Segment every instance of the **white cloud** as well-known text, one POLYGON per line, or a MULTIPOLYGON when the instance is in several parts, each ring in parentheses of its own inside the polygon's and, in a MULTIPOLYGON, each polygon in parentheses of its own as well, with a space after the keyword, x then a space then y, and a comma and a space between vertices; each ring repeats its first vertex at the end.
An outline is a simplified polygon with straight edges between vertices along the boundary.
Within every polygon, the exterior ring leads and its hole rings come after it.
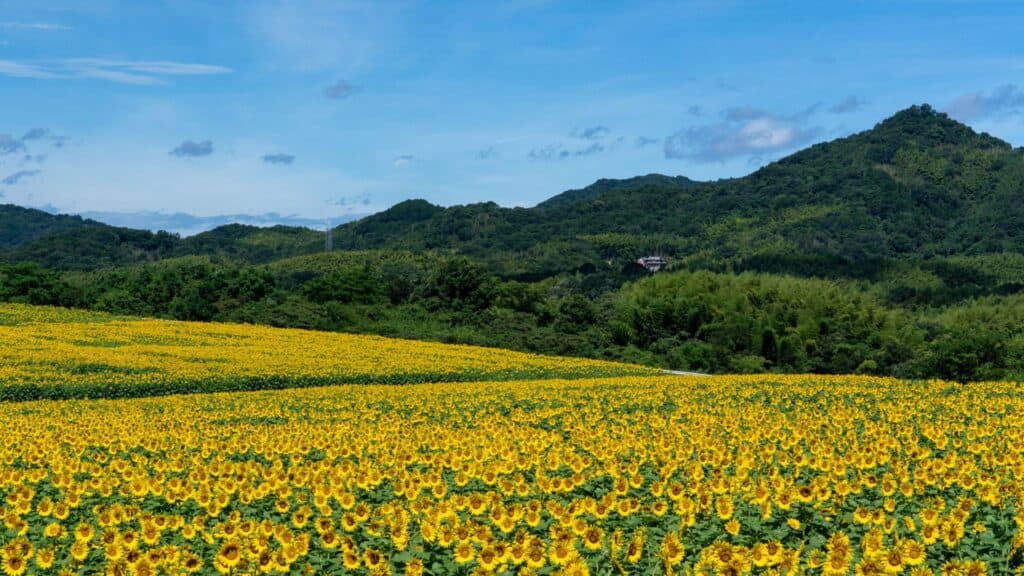
POLYGON ((88 78, 104 80, 122 84, 147 85, 162 84, 166 76, 199 76, 231 73, 231 68, 215 65, 166 61, 138 61, 89 58, 71 58, 54 61, 26 61, 0 60, 0 75, 23 78, 54 79, 88 78))
POLYGON ((290 1, 264 0, 252 2, 249 9, 249 28, 268 51, 272 61, 289 68, 307 71, 331 71, 338 73, 350 74, 366 68, 381 55, 382 49, 396 37, 395 28, 402 2, 372 2, 349 0, 298 0, 290 1))
POLYGON ((975 120, 994 116, 1007 115, 1024 109, 1024 90, 1014 84, 1005 84, 995 89, 988 95, 978 92, 972 92, 961 95, 946 107, 945 111, 954 117, 963 120, 975 120))
POLYGON ((50 79, 56 79, 65 77, 61 75, 50 71, 40 66, 8 60, 0 60, 0 75, 21 78, 50 79))
POLYGON ((669 159, 689 159, 701 162, 723 161, 741 156, 760 155, 792 149, 811 140, 821 132, 820 128, 803 126, 803 122, 818 106, 814 106, 807 110, 791 116, 777 115, 752 107, 726 109, 722 120, 715 123, 695 126, 678 131, 664 140, 664 156, 669 159))
POLYGON ((34 30, 41 31, 69 31, 74 29, 69 26, 59 24, 39 22, 13 22, 9 21, 0 23, 0 28, 9 29, 34 30))

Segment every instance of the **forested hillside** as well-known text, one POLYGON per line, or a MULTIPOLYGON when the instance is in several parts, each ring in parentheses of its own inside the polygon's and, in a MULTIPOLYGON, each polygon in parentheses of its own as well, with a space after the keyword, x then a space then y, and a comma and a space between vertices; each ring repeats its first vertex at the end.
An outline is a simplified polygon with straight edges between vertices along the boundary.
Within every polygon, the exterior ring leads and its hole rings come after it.
POLYGON ((0 299, 188 320, 221 320, 378 334, 640 362, 663 367, 721 372, 855 372, 967 379, 1024 377, 1024 151, 956 122, 924 105, 900 112, 866 132, 808 148, 742 178, 708 182, 656 175, 600 182, 556 196, 534 207, 508 209, 489 203, 444 208, 416 199, 334 230, 336 252, 323 254, 323 233, 302 228, 228 225, 193 237, 116 228, 74 218, 9 207, 0 219, 0 299), (652 275, 634 263, 637 257, 656 252, 670 256, 670 270, 652 275))
POLYGON ((52 215, 44 211, 21 207, 9 204, 2 204, 0 208, 0 252, 19 246, 31 243, 36 240, 64 232, 85 228, 106 226, 98 222, 84 219, 78 216, 64 215, 52 215))
POLYGON ((447 249, 489 262, 495 270, 504 273, 554 273, 611 259, 622 263, 650 250, 661 250, 691 268, 780 272, 819 276, 877 277, 893 260, 920 259, 941 255, 993 253, 1024 250, 1024 152, 990 136, 977 133, 927 106, 916 106, 900 112, 866 132, 811 147, 741 178, 701 183, 655 175, 618 182, 601 181, 587 189, 565 193, 530 209, 506 209, 490 203, 442 208, 411 200, 377 215, 338 228, 336 244, 349 248, 447 249))

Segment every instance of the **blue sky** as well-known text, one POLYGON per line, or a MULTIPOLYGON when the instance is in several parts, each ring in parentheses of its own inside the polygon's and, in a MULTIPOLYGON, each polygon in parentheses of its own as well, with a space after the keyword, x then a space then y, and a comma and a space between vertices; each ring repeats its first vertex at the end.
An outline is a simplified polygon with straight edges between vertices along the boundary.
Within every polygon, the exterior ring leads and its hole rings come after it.
POLYGON ((1018 146, 1024 143, 1024 2, 935 2, 634 2, 511 0, 483 2, 349 1, 244 1, 0 0, 0 191, 5 202, 76 212, 185 212, 199 216, 275 213, 318 219, 373 212, 413 196, 446 205, 492 200, 507 206, 530 206, 565 189, 582 187, 601 177, 624 177, 653 172, 709 179, 742 175, 809 144, 862 130, 907 105, 926 102, 1018 146))

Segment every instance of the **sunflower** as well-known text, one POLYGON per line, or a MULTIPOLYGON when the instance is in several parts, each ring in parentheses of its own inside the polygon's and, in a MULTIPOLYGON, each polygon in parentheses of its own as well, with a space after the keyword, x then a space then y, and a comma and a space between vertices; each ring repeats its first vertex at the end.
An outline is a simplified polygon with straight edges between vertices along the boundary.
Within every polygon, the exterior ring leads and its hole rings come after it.
POLYGON ((589 576, 590 572, 587 563, 580 558, 576 558, 564 567, 560 572, 561 575, 566 576, 589 576))
POLYGON ((90 549, 88 544, 80 540, 71 545, 70 551, 72 556, 76 561, 81 562, 85 561, 89 553, 90 549))
POLYGON ((275 570, 274 554, 269 550, 264 549, 256 557, 255 564, 260 573, 266 574, 275 570))
POLYGON ((370 548, 365 551, 363 555, 363 560, 367 568, 372 572, 373 572, 381 568, 385 561, 384 555, 376 549, 370 548))
POLYGON ((109 562, 116 561, 123 557, 124 552, 120 545, 115 542, 107 544, 103 547, 105 559, 109 562))
POLYGON ((344 552, 342 560, 345 568, 349 570, 354 570, 358 569, 361 565, 361 561, 358 555, 353 551, 349 550, 344 552))
POLYGON ((198 555, 186 551, 183 555, 183 559, 181 564, 187 573, 194 573, 199 571, 202 567, 202 560, 198 555))
POLYGON ((55 554, 53 550, 49 548, 44 548, 37 551, 35 555, 35 561, 41 570, 47 570, 54 564, 55 558, 55 554))
POLYGON ((531 546, 527 552, 526 551, 525 559, 527 566, 532 569, 540 569, 546 565, 546 556, 543 547, 539 546, 531 546))
POLYGON ((322 534, 321 538, 321 542, 324 548, 331 549, 337 548, 340 542, 338 535, 334 531, 329 531, 322 534))
POLYGON ((26 572, 27 568, 27 563, 25 559, 19 556, 11 556, 3 558, 2 565, 3 570, 6 576, 20 576, 26 572))
POLYGON ((360 522, 354 514, 350 512, 346 512, 341 519, 342 528, 347 532, 351 532, 355 531, 358 527, 360 522))
POLYGON ((406 564, 404 572, 405 576, 421 576, 424 572, 424 564, 422 560, 418 558, 413 558, 406 564))
POLYGON ((238 543, 234 542, 230 542, 223 545, 218 552, 216 556, 215 561, 220 563, 229 568, 237 566, 241 559, 242 550, 238 543))
POLYGON ((854 572, 855 576, 884 576, 887 574, 885 564, 876 560, 864 558, 856 566, 854 572))
POLYGON ((636 564, 640 559, 643 553, 644 545, 644 534, 642 530, 638 530, 634 535, 627 547, 626 552, 626 558, 629 563, 636 564))
POLYGON ((727 533, 732 536, 737 536, 741 529, 741 523, 734 519, 731 519, 724 524, 724 528, 727 533))
POLYGON ((988 576, 988 566, 984 561, 978 560, 971 560, 964 563, 961 573, 967 576, 988 576))
POLYGON ((909 539, 901 541, 900 549, 901 556, 905 564, 909 566, 917 566, 922 564, 926 558, 926 550, 924 546, 915 540, 909 539))
POLYGON ((604 539, 604 533, 599 527, 593 526, 589 526, 585 531, 583 535, 583 542, 585 547, 589 550, 593 551, 600 550, 602 547, 604 539))
POLYGON ((51 522, 44 528, 43 535, 48 538, 57 538, 61 536, 64 532, 64 527, 58 522, 51 522))
POLYGON ((905 562, 899 550, 894 548, 885 554, 883 560, 883 567, 887 573, 897 574, 903 571, 905 562))
POLYGON ((491 571, 495 569, 500 561, 500 556, 492 546, 485 546, 480 552, 477 558, 479 564, 484 570, 491 571))
POLYGON ((559 540, 552 545, 549 554, 550 559, 552 563, 560 566, 564 566, 574 559, 578 554, 574 546, 567 540, 559 540))
POLYGON ((663 539, 661 546, 662 559, 670 566, 674 566, 680 563, 683 558, 685 550, 683 545, 675 532, 668 532, 663 539))
POLYGON ((465 564, 473 560, 475 554, 475 550, 473 546, 470 542, 463 540, 455 547, 454 554, 454 559, 457 564, 465 564))
POLYGON ((318 534, 323 535, 328 532, 332 531, 334 527, 332 518, 327 517, 323 517, 316 520, 314 524, 315 529, 318 534))
POLYGON ((826 576, 844 576, 848 573, 849 565, 851 559, 848 554, 837 553, 834 551, 829 551, 826 556, 825 562, 823 568, 823 574, 826 576))
POLYGON ((727 495, 720 495, 715 500, 715 510, 718 516, 722 520, 728 520, 734 515, 735 507, 732 498, 727 495))

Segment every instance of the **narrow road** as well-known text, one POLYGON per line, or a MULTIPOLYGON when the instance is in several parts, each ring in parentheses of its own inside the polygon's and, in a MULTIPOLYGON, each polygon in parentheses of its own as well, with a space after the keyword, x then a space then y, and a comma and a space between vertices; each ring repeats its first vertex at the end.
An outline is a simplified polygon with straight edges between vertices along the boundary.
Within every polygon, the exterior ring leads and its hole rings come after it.
POLYGON ((703 373, 682 371, 668 370, 663 370, 663 372, 670 374, 676 375, 695 376, 710 376, 710 374, 703 373))

